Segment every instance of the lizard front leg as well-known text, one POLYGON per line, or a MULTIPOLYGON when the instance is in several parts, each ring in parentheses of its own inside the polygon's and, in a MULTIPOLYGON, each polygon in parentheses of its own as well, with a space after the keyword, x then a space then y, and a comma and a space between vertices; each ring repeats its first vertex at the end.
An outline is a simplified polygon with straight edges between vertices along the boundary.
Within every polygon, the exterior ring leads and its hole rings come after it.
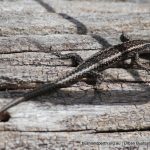
MULTIPOLYGON (((94 96, 91 100, 90 103, 93 104, 93 101, 97 95, 100 99, 102 92, 103 91, 99 92, 98 87, 102 82, 104 79, 103 74, 97 70, 92 70, 94 71, 91 71, 85 74, 83 78, 83 81, 88 84, 93 86, 94 92, 94 96)), ((71 53, 67 54, 56 53, 56 57, 57 56, 61 59, 71 59, 72 61, 72 65, 73 67, 77 67, 79 65, 83 62, 83 59, 79 55, 75 53, 71 53)))
POLYGON ((132 40, 131 37, 124 32, 122 32, 122 34, 120 36, 120 40, 123 42, 131 41, 132 40))
MULTIPOLYGON (((88 73, 85 74, 85 76, 86 80, 84 80, 87 84, 94 85, 100 84, 102 81, 103 80, 102 73, 97 72, 99 71, 93 70, 95 71, 92 71, 88 73)), ((62 54, 57 52, 53 54, 55 55, 61 59, 71 59, 72 61, 72 65, 73 67, 77 67, 79 65, 84 61, 81 57, 81 56, 75 53, 62 54)))
POLYGON ((101 84, 104 79, 104 77, 102 73, 97 71, 98 70, 94 70, 86 74, 86 81, 84 81, 88 84, 95 86, 95 88, 99 85, 101 84))
POLYGON ((131 65, 133 66, 135 64, 140 68, 138 69, 143 69, 147 71, 149 75, 150 73, 150 68, 149 68, 145 65, 140 62, 139 59, 139 53, 136 53, 134 57, 132 58, 131 59, 131 65))
POLYGON ((62 54, 58 52, 57 52, 53 53, 53 54, 61 59, 71 59, 72 61, 72 67, 76 67, 83 62, 83 60, 80 55, 79 55, 75 53, 62 54))

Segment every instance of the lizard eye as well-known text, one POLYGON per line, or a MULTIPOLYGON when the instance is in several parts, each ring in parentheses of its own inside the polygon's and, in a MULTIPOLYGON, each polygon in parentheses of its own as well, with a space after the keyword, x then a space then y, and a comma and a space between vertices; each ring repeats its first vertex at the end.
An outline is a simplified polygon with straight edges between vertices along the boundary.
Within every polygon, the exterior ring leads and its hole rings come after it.
POLYGON ((150 43, 146 44, 143 48, 145 53, 149 53, 150 55, 150 43))

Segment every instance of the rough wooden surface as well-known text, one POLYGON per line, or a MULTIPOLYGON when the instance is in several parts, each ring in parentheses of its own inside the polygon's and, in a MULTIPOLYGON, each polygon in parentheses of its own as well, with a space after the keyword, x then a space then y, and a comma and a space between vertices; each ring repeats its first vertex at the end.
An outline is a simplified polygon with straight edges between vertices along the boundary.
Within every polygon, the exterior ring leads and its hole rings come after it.
MULTIPOLYGON (((76 52, 85 59, 97 51, 115 44, 120 43, 119 37, 123 29, 127 32, 135 39, 141 38, 146 39, 150 38, 150 15, 149 1, 116 1, 110 0, 104 1, 94 0, 90 1, 66 0, 16 0, 12 1, 4 0, 0 2, 0 107, 6 104, 14 98, 21 96, 24 93, 46 82, 50 82, 59 76, 72 69, 70 60, 60 60, 51 53, 57 50, 62 53, 76 52)), ((89 85, 82 81, 70 87, 42 96, 30 101, 22 103, 10 109, 11 118, 7 123, 0 122, 0 149, 71 149, 89 149, 120 150, 129 149, 150 150, 150 144, 150 76, 145 70, 140 70, 136 67, 132 69, 118 68, 113 68, 109 69, 104 72, 104 82, 96 89, 91 85, 89 85)), ((150 65, 148 61, 149 57, 140 60, 150 65)))

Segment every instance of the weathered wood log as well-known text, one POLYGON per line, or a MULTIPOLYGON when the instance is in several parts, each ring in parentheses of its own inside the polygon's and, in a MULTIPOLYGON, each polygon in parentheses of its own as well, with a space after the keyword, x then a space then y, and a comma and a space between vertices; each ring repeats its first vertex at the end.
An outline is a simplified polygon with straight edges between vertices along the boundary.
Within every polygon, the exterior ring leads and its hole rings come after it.
MULTIPOLYGON (((50 0, 28 0, 12 1, 4 0, 0 2, 0 100, 0 107, 1 107, 26 92, 40 85, 53 80, 68 71, 73 69, 71 60, 61 60, 53 54, 56 50, 62 53, 76 52, 84 59, 96 52, 112 45, 120 43, 119 36, 123 30, 127 32, 135 39, 141 38, 144 39, 149 39, 150 32, 149 1, 138 2, 132 1, 114 1, 110 0, 104 1, 95 0, 89 1, 82 0, 82 1, 75 0, 71 1, 60 0, 56 1, 50 0)), ((7 122, 0 122, 0 149, 61 149, 95 149, 115 150, 118 149, 143 149, 148 150, 150 146, 149 142, 150 138, 150 75, 145 71, 140 69, 136 66, 129 68, 126 61, 127 68, 122 64, 104 71, 104 82, 96 88, 84 82, 83 80, 70 87, 61 89, 53 93, 50 93, 20 104, 10 109, 11 119, 7 122)), ((149 57, 140 60, 150 66, 149 57)))
POLYGON ((0 25, 1 29, 0 30, 2 36, 26 34, 29 35, 34 34, 38 34, 43 35, 55 33, 63 34, 65 33, 92 34, 96 34, 100 35, 96 38, 105 38, 109 36, 109 38, 116 38, 122 30, 129 32, 136 35, 141 38, 141 35, 148 37, 150 33, 149 26, 150 26, 149 19, 149 3, 145 3, 119 2, 98 2, 81 1, 83 2, 77 1, 67 1, 61 0, 57 1, 49 0, 45 1, 41 0, 33 0, 25 2, 25 0, 20 1, 15 1, 10 3, 1 1, 0 12, 0 21, 1 19, 0 25))
POLYGON ((0 144, 1 149, 22 149, 22 148, 26 150, 31 149, 62 149, 73 150, 77 149, 90 150, 92 149, 97 150, 101 149, 108 150, 116 150, 120 149, 123 150, 134 149, 132 150, 144 149, 148 150, 149 146, 149 140, 148 140, 150 136, 149 132, 133 132, 113 133, 101 133, 93 134, 87 131, 85 133, 84 131, 72 132, 66 133, 68 132, 15 132, 6 132, 6 131, 0 133, 0 139, 5 142, 1 143, 0 144), (136 143, 135 141, 136 138, 136 143))

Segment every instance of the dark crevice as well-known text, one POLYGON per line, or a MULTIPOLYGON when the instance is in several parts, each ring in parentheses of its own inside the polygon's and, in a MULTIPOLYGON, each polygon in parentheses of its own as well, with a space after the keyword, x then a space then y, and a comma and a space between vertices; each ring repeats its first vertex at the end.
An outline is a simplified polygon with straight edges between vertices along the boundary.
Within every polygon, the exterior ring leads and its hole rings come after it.
MULTIPOLYGON (((4 131, 15 132, 27 132, 31 133, 29 132, 40 133, 49 133, 47 132, 52 133, 58 133, 67 132, 71 133, 82 132, 87 132, 87 134, 92 134, 107 133, 125 133, 123 132, 127 133, 138 132, 143 131, 141 132, 146 131, 144 132, 150 131, 150 127, 143 127, 145 128, 141 128, 137 129, 139 128, 131 129, 121 129, 111 130, 107 130, 101 131, 93 129, 85 129, 73 130, 69 129, 71 130, 64 129, 66 130, 58 130, 46 131, 48 130, 42 131, 33 131, 35 130, 31 131, 32 130, 28 131, 13 130, 9 130, 5 129, 4 131)), ((2 129, 1 131, 3 131, 2 129)))
POLYGON ((144 128, 140 128, 126 129, 120 129, 112 130, 108 130, 102 131, 96 130, 93 132, 91 132, 95 134, 102 133, 122 133, 127 132, 125 133, 129 132, 127 133, 131 132, 135 132, 146 131, 150 131, 150 127, 142 127, 144 128))
MULTIPOLYGON (((3 52, 1 53, 0 51, 0 54, 13 54, 22 53, 33 52, 38 53, 36 52, 49 53, 56 51, 54 50, 44 50, 38 49, 40 50, 33 50, 35 51, 29 50, 25 50, 17 51, 7 52, 3 52)), ((102 48, 98 48, 96 49, 78 49, 64 50, 60 50, 60 52, 65 52, 70 51, 68 52, 73 51, 82 51, 80 50, 85 51, 92 51, 90 50, 96 51, 101 49, 102 48)))
MULTIPOLYGON (((10 81, 5 79, 6 81, 7 82, 3 84, 1 84, 0 91, 13 90, 13 91, 15 90, 19 90, 32 89, 37 87, 43 84, 46 84, 46 82, 38 81, 26 82, 28 81, 20 81, 17 79, 12 81, 12 80, 10 81), (8 82, 9 82, 11 83, 6 83, 8 82)), ((118 84, 127 83, 143 84, 145 85, 147 83, 147 84, 150 83, 150 81, 147 81, 147 82, 141 80, 142 81, 135 81, 119 80, 111 80, 107 79, 109 80, 105 80, 102 82, 115 84, 120 83, 118 84)), ((149 89, 150 91, 150 87, 148 86, 144 87, 148 90, 149 89)), ((83 82, 86 80, 84 79, 81 80, 81 81, 78 82, 83 82)), ((90 80, 91 83, 95 82, 93 81, 95 80, 90 80)), ((139 86, 142 87, 142 86, 143 85, 139 86)), ((0 78, 1 80, 1 76, 0 78)), ((72 85, 71 87, 73 87, 72 85)))
POLYGON ((0 122, 8 122, 11 116, 10 115, 8 112, 0 112, 0 122))

